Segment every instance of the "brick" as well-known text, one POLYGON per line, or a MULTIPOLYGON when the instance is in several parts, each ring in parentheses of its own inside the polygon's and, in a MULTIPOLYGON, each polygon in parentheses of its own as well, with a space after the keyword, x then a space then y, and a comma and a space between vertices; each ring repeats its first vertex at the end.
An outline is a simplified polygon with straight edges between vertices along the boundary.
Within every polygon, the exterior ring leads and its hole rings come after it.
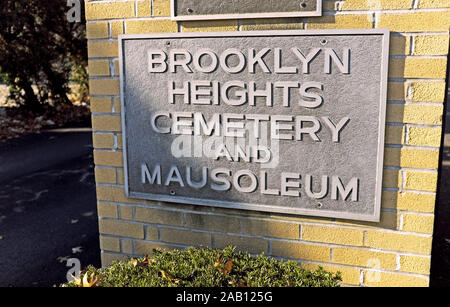
POLYGON ((390 49, 389 54, 392 55, 409 55, 410 53, 411 36, 392 36, 391 34, 390 39, 390 49))
POLYGON ((122 145, 123 139, 121 132, 120 134, 119 132, 116 136, 117 146, 120 149, 124 148, 123 147, 123 143, 122 145))
POLYGON ((166 228, 160 228, 161 237, 161 241, 170 243, 174 243, 192 246, 206 246, 211 247, 211 234, 207 232, 200 232, 189 230, 172 229, 166 228))
POLYGON ((146 240, 152 240, 156 241, 159 240, 159 232, 157 227, 151 226, 146 226, 146 240))
POLYGON ((110 30, 111 38, 117 38, 119 34, 124 34, 124 25, 122 21, 113 21, 115 22, 110 22, 110 30))
POLYGON ((435 192, 437 184, 437 173, 420 172, 408 171, 406 174, 405 184, 404 188, 412 190, 425 191, 435 192))
POLYGON ((439 147, 441 142, 441 136, 442 128, 413 127, 409 127, 408 130, 407 144, 410 145, 422 146, 426 146, 439 147))
POLYGON ((92 129, 95 131, 108 131, 117 132, 122 130, 121 122, 121 118, 120 116, 108 115, 93 115, 92 118, 92 129))
POLYGON ((98 203, 97 206, 98 215, 99 217, 114 218, 118 218, 118 214, 117 205, 108 204, 102 203, 98 203))
MULTIPOLYGON (((212 207, 203 206, 199 206, 190 204, 175 203, 169 202, 161 202, 153 200, 146 200, 146 204, 153 207, 154 208, 158 208, 158 210, 169 211, 173 211, 178 212, 181 210, 184 211, 188 210, 191 211, 198 211, 199 213, 204 212, 210 212, 212 211, 212 207)), ((185 214, 184 212, 180 212, 181 213, 185 214)))
POLYGON ((379 286, 386 287, 428 287, 429 283, 429 279, 426 277, 421 277, 402 274, 397 273, 379 272, 372 272, 364 269, 364 281, 363 285, 371 287, 379 286))
POLYGON ((400 258, 400 270, 406 272, 429 275, 430 273, 430 264, 431 260, 430 257, 413 256, 409 255, 401 255, 400 258))
POLYGON ((388 100, 405 100, 407 96, 407 87, 405 83, 393 82, 389 82, 388 85, 388 89, 387 96, 388 100))
POLYGON ((110 149, 114 148, 114 135, 112 134, 102 134, 94 133, 93 136, 93 144, 94 148, 101 148, 110 149))
POLYGON ((93 3, 89 3, 89 2, 85 4, 85 12, 87 21, 88 20, 103 19, 126 18, 135 17, 135 12, 134 1, 128 1, 124 2, 122 1, 120 2, 103 2, 101 3, 97 2, 93 3))
POLYGON ((449 41, 449 35, 421 35, 414 37, 414 46, 413 55, 447 55, 448 51, 449 41))
POLYGON ((121 252, 127 254, 133 254, 133 241, 131 240, 126 240, 122 239, 120 240, 121 248, 121 252))
POLYGON ((177 247, 172 246, 168 245, 160 244, 149 242, 136 241, 135 244, 135 254, 138 255, 148 255, 150 256, 154 254, 154 250, 156 249, 169 250, 177 249, 177 247))
POLYGON ((343 266, 335 265, 328 265, 308 263, 302 263, 301 265, 304 269, 311 270, 317 270, 320 266, 326 271, 335 273, 339 272, 341 273, 342 281, 343 284, 352 285, 359 285, 360 283, 360 269, 358 268, 351 268, 343 266))
POLYGON ((441 125, 442 123, 443 106, 436 106, 414 105, 405 106, 404 112, 404 116, 403 121, 406 123, 428 124, 435 125, 441 125))
POLYGON ((144 238, 144 229, 142 225, 135 224, 122 222, 118 221, 103 220, 99 220, 99 229, 100 233, 104 234, 108 234, 118 236, 131 238, 142 239, 144 238))
POLYGON ((359 0, 348 0, 343 3, 342 8, 343 11, 348 10, 383 10, 404 9, 408 9, 412 8, 412 2, 409 0, 394 0, 396 1, 388 0, 379 0, 375 1, 359 0))
POLYGON ((242 21, 241 29, 242 31, 257 30, 286 30, 290 29, 292 30, 299 29, 303 29, 303 24, 300 19, 296 18, 289 18, 291 19, 283 18, 272 18, 270 19, 246 19, 242 21))
POLYGON ((414 124, 422 124, 437 125, 441 125, 442 123, 443 106, 430 105, 412 104, 408 105, 396 104, 388 104, 386 118, 387 122, 409 123, 414 124))
POLYGON ((97 186, 97 199, 100 200, 112 202, 129 203, 137 204, 142 202, 141 201, 128 198, 126 198, 123 188, 111 187, 101 186, 97 186))
POLYGON ((427 78, 444 79, 446 75, 446 59, 442 58, 434 58, 412 57, 408 57, 405 59, 390 59, 389 64, 389 77, 394 78, 427 78))
POLYGON ((365 241, 365 246, 370 247, 386 250, 408 252, 423 254, 429 255, 431 251, 431 244, 432 238, 423 236, 409 234, 405 234, 398 232, 387 232, 372 230, 368 230, 366 234, 365 241))
POLYGON ((120 93, 120 87, 119 80, 117 79, 90 79, 89 82, 89 90, 91 95, 119 95, 120 93))
POLYGON ((282 257, 299 259, 319 261, 326 262, 330 261, 330 247, 316 245, 299 243, 295 242, 277 241, 272 241, 272 256, 278 256, 282 257))
POLYGON ((398 145, 404 144, 405 131, 405 127, 403 126, 391 126, 387 125, 385 131, 385 143, 388 144, 400 144, 398 145))
POLYGON ((151 1, 149 0, 146 0, 142 1, 137 1, 137 17, 151 17, 151 1))
POLYGON ((403 225, 402 230, 406 231, 422 233, 431 234, 433 233, 434 217, 434 215, 422 215, 410 213, 407 213, 403 214, 403 225))
POLYGON ((95 170, 95 179, 97 183, 104 183, 115 184, 116 182, 116 173, 115 169, 106 168, 102 168, 96 167, 95 170))
POLYGON ((96 165, 113 166, 119 167, 123 167, 123 159, 122 152, 103 151, 95 150, 94 151, 94 162, 96 165))
POLYGON ((398 148, 385 148, 384 155, 385 153, 384 164, 386 166, 406 167, 421 168, 437 168, 439 160, 439 150, 427 149, 420 149, 398 148))
POLYGON ((294 239, 299 239, 300 229, 299 224, 284 222, 269 220, 246 219, 242 221, 242 233, 258 236, 273 237, 279 238, 294 239))
POLYGON ((151 208, 147 208, 137 207, 135 214, 135 220, 137 221, 149 223, 158 224, 177 226, 183 226, 184 222, 183 212, 163 210, 151 208))
POLYGON ((133 209, 132 207, 124 206, 120 206, 120 218, 126 220, 132 220, 133 218, 133 209))
MULTIPOLYGON (((384 166, 396 166, 401 163, 400 162, 400 150, 397 148, 385 148, 384 151, 384 161, 383 159, 384 166)), ((387 188, 393 188, 398 187, 398 177, 399 175, 397 170, 388 169, 384 169, 386 170, 383 170, 383 186, 387 188)))
POLYGON ((181 23, 181 32, 205 32, 226 31, 238 31, 238 25, 237 20, 221 20, 219 21, 186 21, 181 23))
POLYGON ((401 32, 444 31, 448 31, 448 21, 450 18, 450 11, 414 12, 416 11, 411 11, 411 13, 397 13, 399 14, 386 13, 380 14, 377 26, 379 28, 388 28, 392 31, 401 32))
POLYGON ((387 253, 375 251, 365 250, 360 249, 338 248, 333 248, 332 255, 334 263, 344 264, 348 265, 373 268, 375 264, 381 266, 378 268, 388 269, 392 269, 392 270, 396 268, 396 253, 387 253))
POLYGON ((125 184, 124 183, 124 176, 123 169, 117 169, 117 183, 121 185, 125 184))
POLYGON ((186 213, 186 227, 194 228, 198 229, 214 231, 235 233, 239 233, 239 219, 234 217, 203 214, 198 214, 186 213))
POLYGON ((218 214, 231 215, 237 215, 244 218, 265 218, 272 217, 282 219, 284 215, 280 215, 272 214, 267 212, 257 211, 244 210, 229 208, 212 207, 210 208, 204 206, 200 206, 199 210, 211 212, 211 211, 218 214))
POLYGON ((421 212, 427 212, 431 213, 434 212, 436 197, 434 194, 422 194, 410 192, 403 193, 398 193, 398 210, 405 210, 421 212))
POLYGON ((103 60, 98 60, 94 61, 88 61, 88 67, 89 75, 92 76, 109 76, 110 74, 110 66, 109 61, 103 60))
MULTIPOLYGON (((349 222, 346 220, 341 221, 337 220, 336 224, 340 225, 353 226, 359 227, 362 226, 376 228, 381 228, 386 229, 397 230, 399 226, 399 219, 400 215, 398 213, 394 212, 381 211, 380 216, 380 221, 378 222, 369 222, 361 221, 349 222)), ((385 208, 384 204, 382 202, 382 208, 385 208)))
POLYGON ((338 9, 338 4, 341 2, 337 0, 324 0, 326 1, 322 1, 322 10, 323 12, 328 11, 326 12, 333 11, 337 11, 338 9))
POLYGON ((395 209, 397 208, 397 204, 398 198, 397 196, 398 192, 394 191, 389 191, 383 190, 382 193, 381 207, 387 209, 395 209))
POLYGON ((438 102, 442 103, 445 99, 446 89, 445 82, 415 82, 411 84, 411 100, 415 101, 426 102, 438 102))
POLYGON ((268 252, 268 241, 264 239, 251 237, 245 237, 228 235, 220 234, 214 234, 214 248, 224 248, 228 246, 236 246, 237 250, 245 251, 256 254, 259 254, 263 252, 266 253, 268 252))
POLYGON ((116 252, 120 252, 120 241, 118 238, 114 238, 102 236, 100 236, 100 249, 110 251, 116 252))
POLYGON ((359 246, 363 245, 363 231, 358 229, 343 228, 322 226, 306 225, 302 225, 302 240, 318 242, 340 244, 359 246))
POLYGON ((419 212, 430 213, 434 212, 435 203, 436 199, 434 194, 422 194, 414 192, 403 192, 387 191, 383 191, 382 200, 382 207, 400 210, 412 211, 419 212))
POLYGON ((95 97, 91 97, 90 100, 90 106, 91 112, 97 112, 108 113, 112 111, 112 109, 111 98, 105 98, 95 97))
POLYGON ((88 41, 87 46, 88 44, 88 54, 89 58, 98 57, 117 57, 118 55, 118 43, 115 41, 88 41))
POLYGON ((129 34, 153 33, 170 32, 177 32, 178 28, 177 23, 173 21, 169 20, 130 20, 126 22, 126 33, 129 34))
POLYGON ((344 15, 337 15, 308 18, 305 19, 305 29, 349 29, 368 28, 372 28, 372 24, 373 20, 372 14, 365 14, 359 15, 348 14, 344 15))
POLYGON ((113 262, 118 261, 124 261, 128 259, 128 256, 123 254, 116 254, 112 253, 102 252, 101 255, 101 260, 102 266, 108 266, 112 264, 113 262))
POLYGON ((159 16, 157 17, 164 16, 171 16, 170 1, 164 0, 153 0, 153 16, 159 16))
POLYGON ((87 23, 86 26, 86 38, 89 39, 96 39, 107 38, 108 36, 108 24, 105 22, 101 22, 97 23, 87 23))
POLYGON ((120 74, 120 65, 118 60, 114 60, 113 64, 114 66, 114 76, 119 76, 120 74))
POLYGON ((418 4, 418 8, 449 8, 450 6, 449 2, 446 0, 420 0, 418 4))

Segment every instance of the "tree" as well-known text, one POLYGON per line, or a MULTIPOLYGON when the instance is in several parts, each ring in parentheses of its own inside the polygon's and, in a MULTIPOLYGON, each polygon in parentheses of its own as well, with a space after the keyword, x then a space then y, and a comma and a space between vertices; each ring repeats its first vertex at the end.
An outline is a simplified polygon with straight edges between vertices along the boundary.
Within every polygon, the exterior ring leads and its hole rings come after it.
MULTIPOLYGON (((86 68, 87 64, 87 51, 85 37, 85 26, 83 13, 81 22, 68 22, 66 13, 70 9, 65 1, 59 0, 3 0, 0 9, 0 73, 5 76, 10 87, 10 99, 14 99, 18 103, 37 111, 43 104, 50 101, 54 103, 71 103, 66 95, 70 92, 69 83, 76 73, 79 80, 87 78, 86 68), (33 85, 37 87, 37 92, 33 89, 33 85)), ((83 3, 80 7, 84 7, 83 3)))

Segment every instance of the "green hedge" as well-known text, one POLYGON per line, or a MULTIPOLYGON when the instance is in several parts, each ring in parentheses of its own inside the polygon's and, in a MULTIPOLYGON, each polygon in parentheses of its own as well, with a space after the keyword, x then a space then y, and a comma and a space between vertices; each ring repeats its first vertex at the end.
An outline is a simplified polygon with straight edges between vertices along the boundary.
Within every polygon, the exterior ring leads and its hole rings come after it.
MULTIPOLYGON (((235 247, 228 247, 222 250, 206 248, 199 249, 193 248, 169 251, 161 250, 155 250, 151 258, 146 257, 138 259, 133 258, 122 262, 113 262, 109 267, 102 269, 96 269, 91 266, 82 272, 81 278, 85 280, 85 286, 122 287, 231 287, 235 286, 258 287, 338 287, 341 280, 340 273, 334 274, 320 268, 315 271, 304 270, 297 262, 276 260, 263 254, 256 256, 243 252, 236 252, 235 247)), ((72 282, 61 285, 67 287, 83 286, 82 280, 77 283, 72 282)))

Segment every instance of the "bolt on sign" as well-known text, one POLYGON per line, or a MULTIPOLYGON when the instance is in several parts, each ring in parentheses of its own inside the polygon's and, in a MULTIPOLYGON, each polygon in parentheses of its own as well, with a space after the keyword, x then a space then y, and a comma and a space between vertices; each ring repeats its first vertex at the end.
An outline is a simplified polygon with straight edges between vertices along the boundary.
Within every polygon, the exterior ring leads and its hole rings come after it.
POLYGON ((379 221, 382 181, 389 31, 382 29, 340 30, 190 33, 123 35, 119 37, 121 95, 126 193, 128 197, 180 203, 283 213, 374 221, 379 221))
POLYGON ((316 16, 322 16, 322 0, 279 0, 275 1, 259 0, 245 0, 247 1, 233 0, 226 1, 220 0, 171 0, 171 15, 173 20, 197 20, 230 19, 257 18, 272 18, 316 16))

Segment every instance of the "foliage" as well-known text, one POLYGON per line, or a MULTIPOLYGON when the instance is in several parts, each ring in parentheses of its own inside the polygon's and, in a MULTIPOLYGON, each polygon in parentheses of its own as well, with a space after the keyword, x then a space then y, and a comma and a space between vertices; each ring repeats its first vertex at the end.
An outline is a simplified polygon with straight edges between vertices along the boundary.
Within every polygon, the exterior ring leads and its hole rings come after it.
POLYGON ((121 262, 113 262, 109 267, 102 269, 96 269, 90 265, 83 273, 85 284, 78 279, 74 282, 64 284, 63 287, 70 287, 95 285, 105 287, 291 287, 338 287, 341 278, 339 273, 335 274, 328 272, 320 268, 315 271, 304 270, 296 261, 282 261, 263 255, 253 256, 244 252, 236 252, 234 247, 227 247, 222 250, 206 248, 198 249, 192 247, 187 249, 167 251, 161 250, 154 250, 153 258, 146 257, 138 259, 134 258, 121 262), (90 275, 90 281, 86 278, 90 275))
MULTIPOLYGON (((69 8, 65 0, 3 0, 0 9, 0 64, 2 75, 10 86, 10 99, 34 109, 39 109, 43 103, 50 101, 54 103, 70 103, 67 95, 70 91, 69 83, 75 72, 80 76, 86 78, 87 52, 84 21, 78 22, 69 22, 66 17, 69 8)), ((81 8, 85 7, 82 3, 81 8)))

